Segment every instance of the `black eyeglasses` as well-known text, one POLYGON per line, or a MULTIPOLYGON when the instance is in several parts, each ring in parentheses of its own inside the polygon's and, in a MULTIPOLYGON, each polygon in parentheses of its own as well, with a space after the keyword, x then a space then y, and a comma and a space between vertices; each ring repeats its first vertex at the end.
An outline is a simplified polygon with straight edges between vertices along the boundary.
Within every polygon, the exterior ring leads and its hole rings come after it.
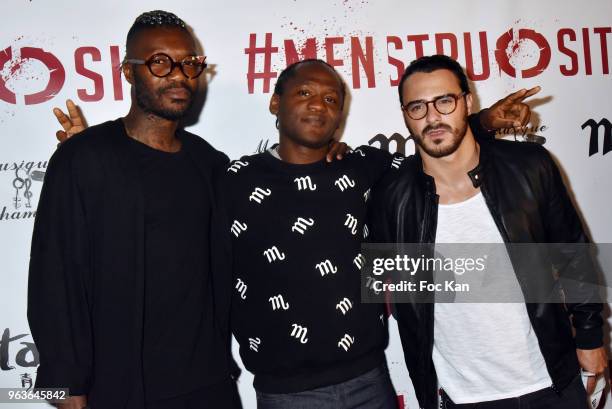
POLYGON ((462 92, 458 94, 445 94, 428 101, 422 100, 413 101, 401 106, 402 110, 406 112, 408 116, 414 120, 419 120, 427 116, 429 104, 432 103, 437 111, 441 114, 446 115, 453 113, 457 106, 457 100, 467 94, 467 92, 462 92))
POLYGON ((205 62, 207 56, 189 56, 184 58, 180 61, 176 62, 169 56, 163 53, 159 53, 152 56, 145 60, 137 59, 126 59, 124 62, 134 64, 142 64, 147 66, 152 75, 159 77, 166 77, 178 66, 183 74, 188 78, 191 79, 197 78, 204 70, 208 66, 205 62))

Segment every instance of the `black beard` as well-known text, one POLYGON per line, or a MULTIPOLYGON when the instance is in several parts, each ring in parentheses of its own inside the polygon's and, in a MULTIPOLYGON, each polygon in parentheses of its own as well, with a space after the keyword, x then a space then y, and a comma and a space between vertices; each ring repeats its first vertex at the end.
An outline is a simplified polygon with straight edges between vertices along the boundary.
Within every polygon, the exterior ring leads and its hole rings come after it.
MULTIPOLYGON (((165 109, 158 106, 156 102, 161 95, 168 87, 157 91, 155 93, 147 89, 141 77, 134 72, 134 88, 137 105, 146 113, 154 115, 170 121, 176 121, 185 117, 193 102, 193 98, 191 98, 188 105, 182 109, 165 109)), ((191 89, 186 88, 191 94, 191 89)))
POLYGON ((454 153, 459 147, 467 132, 468 123, 466 118, 462 128, 457 129, 455 133, 452 128, 446 124, 442 124, 435 126, 428 126, 424 128, 420 136, 415 137, 412 131, 414 141, 425 153, 434 158, 440 158, 448 156, 454 153), (426 146, 423 142, 423 135, 430 131, 434 130, 436 129, 445 129, 453 134, 453 144, 452 144, 444 149, 437 149, 426 146))

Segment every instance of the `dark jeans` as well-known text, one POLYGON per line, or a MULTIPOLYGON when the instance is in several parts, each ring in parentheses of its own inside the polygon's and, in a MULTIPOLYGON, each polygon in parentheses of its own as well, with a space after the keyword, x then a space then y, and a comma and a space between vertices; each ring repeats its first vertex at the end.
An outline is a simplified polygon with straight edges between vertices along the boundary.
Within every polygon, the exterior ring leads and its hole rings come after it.
POLYGON ((391 382, 388 371, 386 366, 381 366, 357 377, 339 384, 302 392, 285 394, 272 394, 257 392, 257 409, 398 409, 397 397, 391 382))
POLYGON ((220 383, 206 387, 190 393, 176 397, 153 402, 146 402, 146 409, 241 409, 240 400, 235 382, 229 379, 220 383))
POLYGON ((444 409, 587 409, 587 395, 579 375, 559 394, 553 391, 552 388, 547 388, 514 398, 505 399, 485 402, 465 404, 454 404, 448 396, 442 390, 442 399, 441 408, 444 409))

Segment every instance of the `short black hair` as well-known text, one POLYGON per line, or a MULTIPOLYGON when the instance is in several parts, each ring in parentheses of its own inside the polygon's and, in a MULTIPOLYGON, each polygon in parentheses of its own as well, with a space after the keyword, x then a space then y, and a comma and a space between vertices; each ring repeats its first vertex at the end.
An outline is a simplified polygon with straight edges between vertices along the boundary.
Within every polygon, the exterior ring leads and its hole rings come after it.
POLYGON ((126 42, 126 53, 129 49, 129 46, 138 33, 147 29, 163 27, 168 28, 176 28, 181 29, 190 34, 186 24, 184 21, 174 14, 163 10, 155 10, 143 13, 136 18, 127 35, 126 42))
POLYGON ((426 73, 430 73, 436 70, 443 69, 451 71, 458 79, 461 90, 466 93, 471 93, 468 82, 468 81, 463 69, 459 63, 446 55, 438 54, 439 55, 423 56, 411 62, 404 72, 399 82, 398 89, 400 104, 403 104, 402 92, 404 83, 410 75, 419 72, 426 73))
POLYGON ((346 88, 344 82, 338 73, 333 66, 322 60, 318 59, 305 59, 294 63, 285 68, 280 74, 275 85, 274 90, 274 94, 281 95, 283 94, 285 85, 286 85, 287 81, 294 77, 297 68, 303 65, 310 64, 321 64, 330 68, 336 75, 341 86, 341 90, 343 101, 344 101, 346 94, 346 88))

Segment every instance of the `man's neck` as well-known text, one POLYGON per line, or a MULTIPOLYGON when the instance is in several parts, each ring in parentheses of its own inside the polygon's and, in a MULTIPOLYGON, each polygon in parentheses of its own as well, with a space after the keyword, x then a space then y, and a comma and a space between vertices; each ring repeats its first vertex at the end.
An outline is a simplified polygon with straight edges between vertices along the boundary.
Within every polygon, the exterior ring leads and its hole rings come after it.
POLYGON ((130 137, 155 149, 167 152, 175 152, 179 151, 181 147, 181 143, 176 136, 176 131, 178 127, 178 121, 168 120, 152 114, 143 112, 140 108, 133 104, 129 112, 123 119, 124 124, 127 133, 130 137))
POLYGON ((468 173, 478 165, 479 159, 480 148, 473 135, 469 127, 459 147, 453 154, 440 158, 435 158, 428 155, 419 148, 423 163, 424 172, 433 177, 436 184, 436 190, 440 198, 440 204, 446 204, 462 202, 475 195, 480 190, 474 187, 468 173))
POLYGON ((318 148, 313 148, 298 144, 286 137, 279 135, 279 144, 277 150, 280 157, 284 162, 295 164, 308 164, 317 162, 323 160, 326 156, 328 149, 328 145, 318 148))

